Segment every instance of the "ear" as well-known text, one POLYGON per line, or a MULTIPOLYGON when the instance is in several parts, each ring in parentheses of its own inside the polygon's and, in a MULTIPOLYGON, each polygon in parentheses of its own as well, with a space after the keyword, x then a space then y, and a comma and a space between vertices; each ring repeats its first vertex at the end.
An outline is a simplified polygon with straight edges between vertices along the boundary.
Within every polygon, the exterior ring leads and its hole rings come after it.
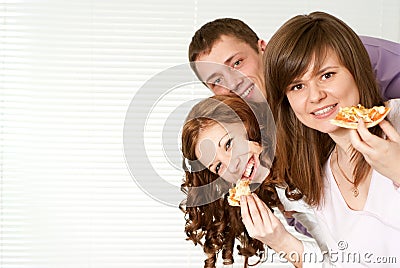
POLYGON ((262 54, 263 53, 264 53, 267 43, 265 40, 261 39, 259 39, 258 42, 258 46, 262 54))

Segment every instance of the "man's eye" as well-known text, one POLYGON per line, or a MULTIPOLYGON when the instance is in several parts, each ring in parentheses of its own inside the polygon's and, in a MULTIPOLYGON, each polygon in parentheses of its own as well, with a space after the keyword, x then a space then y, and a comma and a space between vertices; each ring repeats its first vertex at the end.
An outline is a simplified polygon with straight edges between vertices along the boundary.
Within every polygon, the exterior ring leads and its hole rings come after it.
POLYGON ((214 80, 213 85, 216 85, 221 83, 222 81, 222 79, 220 78, 218 78, 214 80))
POLYGON ((229 138, 225 145, 225 149, 227 150, 231 147, 232 139, 231 137, 230 140, 229 138))
POLYGON ((216 165, 215 172, 218 176, 219 171, 221 167, 221 164, 223 163, 220 162, 216 165))
POLYGON ((242 61, 243 60, 238 60, 234 62, 233 67, 236 67, 240 65, 242 61))

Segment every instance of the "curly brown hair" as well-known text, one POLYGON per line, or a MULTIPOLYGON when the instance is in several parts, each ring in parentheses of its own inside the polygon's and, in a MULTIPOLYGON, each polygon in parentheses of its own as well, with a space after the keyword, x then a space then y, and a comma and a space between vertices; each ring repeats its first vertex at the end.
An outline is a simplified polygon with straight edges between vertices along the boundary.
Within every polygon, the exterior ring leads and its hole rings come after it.
MULTIPOLYGON (((263 243, 249 236, 241 219, 240 207, 229 206, 227 199, 227 192, 232 185, 220 178, 203 166, 202 170, 194 171, 186 170, 184 180, 181 186, 182 191, 187 194, 187 199, 180 205, 185 215, 186 224, 185 229, 187 240, 192 240, 195 245, 200 244, 207 256, 203 267, 208 268, 215 267, 218 254, 221 250, 223 263, 227 265, 233 263, 233 252, 236 239, 240 242, 237 247, 239 254, 245 257, 244 267, 248 267, 248 258, 257 255, 261 259, 265 250, 263 243), (201 196, 196 189, 202 186, 208 185, 214 182, 218 182, 217 186, 205 193, 208 197, 201 196), (204 198, 215 201, 204 203, 204 198)), ((238 97, 226 96, 214 96, 202 101, 193 107, 187 118, 182 131, 182 149, 183 157, 192 161, 196 160, 195 149, 200 131, 219 122, 227 123, 243 122, 246 129, 249 140, 258 142, 265 147, 273 147, 274 138, 269 137, 267 142, 262 142, 261 131, 266 131, 258 123, 252 109, 245 101, 238 97)), ((273 175, 272 171, 264 181, 254 192, 270 207, 274 207, 280 204, 275 187, 279 183, 273 180, 273 175)), ((261 161, 265 166, 272 161, 261 161)), ((270 148, 266 148, 263 152, 270 152, 270 148)), ((262 154, 260 158, 267 157, 262 154)))

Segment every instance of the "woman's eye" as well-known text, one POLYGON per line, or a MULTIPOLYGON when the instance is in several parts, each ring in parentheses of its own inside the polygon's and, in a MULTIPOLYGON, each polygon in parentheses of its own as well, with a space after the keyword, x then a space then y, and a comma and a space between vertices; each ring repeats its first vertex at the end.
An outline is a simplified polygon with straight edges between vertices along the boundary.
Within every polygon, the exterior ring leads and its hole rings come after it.
POLYGON ((295 85, 291 87, 291 90, 298 91, 296 90, 301 90, 303 87, 303 85, 301 84, 297 84, 299 85, 295 85))
POLYGON ((322 80, 324 80, 328 79, 332 77, 334 73, 333 72, 329 72, 322 75, 322 80))
POLYGON ((226 152, 231 146, 232 142, 232 138, 228 139, 228 140, 225 145, 226 152))
POLYGON ((216 165, 215 172, 218 176, 219 171, 221 167, 221 164, 223 163, 220 162, 216 165))

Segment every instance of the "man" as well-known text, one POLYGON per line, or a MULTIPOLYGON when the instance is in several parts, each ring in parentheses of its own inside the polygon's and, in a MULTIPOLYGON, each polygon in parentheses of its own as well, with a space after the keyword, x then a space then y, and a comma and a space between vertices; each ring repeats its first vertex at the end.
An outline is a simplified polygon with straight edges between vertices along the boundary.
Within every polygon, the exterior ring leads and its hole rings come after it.
MULTIPOLYGON (((217 95, 227 95, 236 94, 247 100, 262 101, 265 88, 263 73, 263 53, 267 43, 258 37, 256 33, 246 24, 241 20, 229 18, 222 18, 206 23, 195 33, 189 46, 189 61, 198 78, 217 95)), ((369 54, 374 71, 385 99, 400 98, 400 44, 385 40, 369 37, 360 37, 369 54)), ((291 212, 285 212, 289 224, 294 226, 297 231, 310 236, 304 227, 291 218, 291 212)))
MULTIPOLYGON (((189 46, 189 61, 192 62, 192 67, 196 73, 200 80, 204 81, 209 88, 217 95, 227 95, 235 93, 245 99, 258 101, 259 97, 254 89, 254 85, 262 91, 264 90, 263 63, 262 59, 264 50, 266 46, 266 42, 258 37, 256 33, 245 23, 237 19, 227 18, 213 20, 205 24, 195 33, 189 46), (211 68, 211 64, 200 64, 204 62, 216 63, 211 68), (242 75, 238 75, 238 73, 230 70, 238 70, 242 75)), ((400 44, 385 40, 369 37, 360 37, 370 56, 371 62, 384 97, 385 99, 400 98, 400 44)))

